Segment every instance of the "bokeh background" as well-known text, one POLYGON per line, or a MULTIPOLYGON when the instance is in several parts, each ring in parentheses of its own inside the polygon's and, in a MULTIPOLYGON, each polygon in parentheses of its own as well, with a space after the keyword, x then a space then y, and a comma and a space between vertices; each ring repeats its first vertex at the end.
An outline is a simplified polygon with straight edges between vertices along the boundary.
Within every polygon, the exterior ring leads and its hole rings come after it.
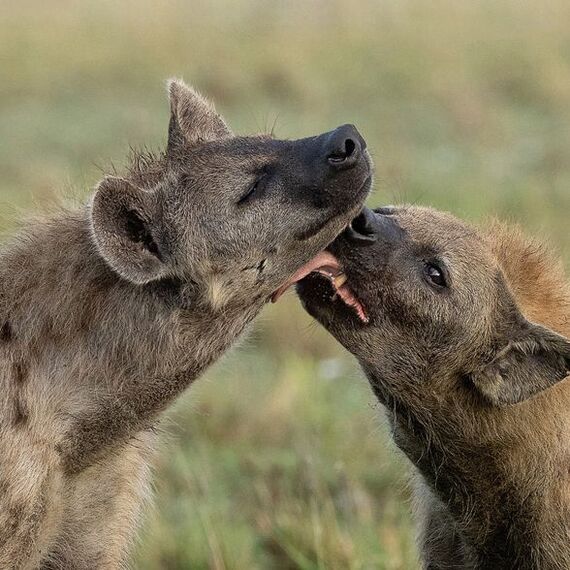
MULTIPOLYGON (((407 201, 431 204, 478 222, 491 215, 510 219, 552 241, 566 259, 570 259, 570 3, 566 0, 488 0, 154 1, 0 0, 0 229, 9 231, 20 214, 44 208, 62 195, 85 196, 113 162, 120 169, 131 146, 159 149, 164 145, 168 118, 164 79, 179 75, 211 97, 237 132, 271 131, 280 137, 300 137, 328 130, 344 122, 354 122, 368 140, 378 169, 373 204, 407 201)), ((169 416, 166 441, 156 472, 156 498, 137 548, 136 569, 354 569, 410 570, 417 567, 406 480, 406 463, 391 446, 378 407, 350 357, 304 314, 293 296, 266 310, 249 338, 197 382, 169 416)))

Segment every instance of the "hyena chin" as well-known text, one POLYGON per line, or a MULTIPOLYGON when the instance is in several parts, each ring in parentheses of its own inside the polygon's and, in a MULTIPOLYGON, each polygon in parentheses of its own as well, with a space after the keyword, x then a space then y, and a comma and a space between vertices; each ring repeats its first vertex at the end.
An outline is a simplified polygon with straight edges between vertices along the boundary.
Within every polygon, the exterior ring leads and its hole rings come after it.
POLYGON ((297 288, 305 308, 358 359, 377 398, 385 407, 394 440, 413 464, 420 548, 425 569, 570 569, 570 289, 561 266, 540 243, 524 238, 521 231, 495 223, 480 231, 447 214, 424 208, 404 206, 364 211, 328 249, 330 272, 323 277, 321 270, 302 280, 297 288))
POLYGON ((371 185, 371 163, 364 140, 353 126, 345 125, 322 135, 299 140, 275 140, 267 136, 234 136, 210 103, 180 81, 169 82, 171 113, 166 150, 161 157, 137 156, 125 177, 110 176, 101 181, 85 208, 63 212, 31 224, 0 251, 0 380, 2 387, 0 426, 0 568, 117 568, 125 564, 127 548, 136 527, 154 448, 154 428, 162 411, 211 363, 224 353, 270 298, 276 298, 306 264, 337 236, 361 208, 371 185))

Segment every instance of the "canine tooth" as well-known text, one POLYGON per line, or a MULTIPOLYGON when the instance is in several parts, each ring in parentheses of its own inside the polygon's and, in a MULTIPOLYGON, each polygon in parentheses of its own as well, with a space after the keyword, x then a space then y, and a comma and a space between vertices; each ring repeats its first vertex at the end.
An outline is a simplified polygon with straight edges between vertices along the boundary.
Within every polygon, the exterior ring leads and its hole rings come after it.
POLYGON ((347 277, 345 273, 341 273, 335 277, 333 281, 336 288, 340 288, 347 280, 347 277))

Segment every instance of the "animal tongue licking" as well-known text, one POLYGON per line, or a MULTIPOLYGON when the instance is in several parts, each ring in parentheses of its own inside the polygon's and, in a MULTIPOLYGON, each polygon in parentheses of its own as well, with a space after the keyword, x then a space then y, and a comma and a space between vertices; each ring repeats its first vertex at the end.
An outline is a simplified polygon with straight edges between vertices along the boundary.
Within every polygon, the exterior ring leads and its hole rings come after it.
POLYGON ((273 293, 270 300, 274 303, 293 285, 307 276, 311 273, 317 273, 328 279, 332 285, 335 291, 333 298, 337 296, 348 306, 352 308, 357 314, 361 321, 367 323, 369 319, 363 306, 351 290, 347 282, 347 277, 342 269, 338 260, 328 251, 323 251, 318 254, 311 260, 303 266, 285 283, 273 293))

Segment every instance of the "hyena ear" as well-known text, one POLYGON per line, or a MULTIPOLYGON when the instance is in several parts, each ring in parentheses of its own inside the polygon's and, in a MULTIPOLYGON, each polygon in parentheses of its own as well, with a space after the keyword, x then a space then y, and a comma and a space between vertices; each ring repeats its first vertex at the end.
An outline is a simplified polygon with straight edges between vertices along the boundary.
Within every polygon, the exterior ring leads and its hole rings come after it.
POLYGON ((519 403, 565 379, 570 373, 570 340, 544 327, 530 323, 521 317, 522 321, 516 326, 517 331, 498 352, 493 360, 480 371, 470 376, 473 383, 483 396, 491 403, 498 406, 519 403))
POLYGON ((152 192, 140 189, 124 179, 116 177, 106 177, 99 183, 92 201, 90 209, 92 232, 98 251, 108 264, 122 277, 136 284, 142 284, 159 279, 165 276, 167 269, 164 249, 161 245, 163 239, 156 198, 152 192))
POLYGON ((207 100, 181 80, 173 79, 168 81, 168 89, 170 101, 171 113, 168 136, 167 155, 174 155, 186 146, 209 141, 231 137, 232 133, 220 115, 218 115, 212 103, 207 100))

